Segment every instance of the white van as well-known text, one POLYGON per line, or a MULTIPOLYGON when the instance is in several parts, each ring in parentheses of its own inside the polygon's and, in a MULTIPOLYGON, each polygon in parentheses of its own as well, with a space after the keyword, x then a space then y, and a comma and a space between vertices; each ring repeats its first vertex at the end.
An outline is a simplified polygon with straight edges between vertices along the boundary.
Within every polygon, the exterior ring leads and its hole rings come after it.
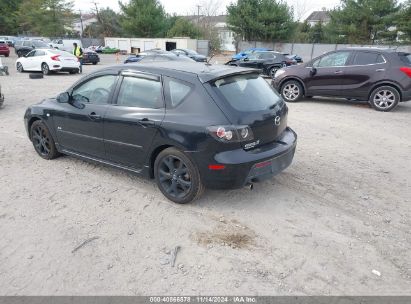
POLYGON ((55 39, 49 44, 51 48, 53 48, 69 52, 72 52, 74 48, 73 43, 77 43, 78 46, 82 47, 82 44, 80 40, 68 39, 55 39))

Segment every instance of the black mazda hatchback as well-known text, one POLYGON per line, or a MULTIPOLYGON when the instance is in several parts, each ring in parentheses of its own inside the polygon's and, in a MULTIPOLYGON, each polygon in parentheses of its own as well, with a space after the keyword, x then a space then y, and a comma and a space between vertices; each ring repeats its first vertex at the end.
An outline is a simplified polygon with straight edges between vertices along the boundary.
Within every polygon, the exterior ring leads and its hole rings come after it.
POLYGON ((61 154, 65 154, 131 171, 156 180, 158 187, 167 198, 176 203, 187 203, 199 197, 205 188, 225 189, 242 187, 272 176, 282 171, 291 164, 296 146, 296 135, 287 125, 288 108, 282 99, 254 69, 236 68, 225 66, 212 66, 196 63, 162 62, 110 67, 86 76, 55 98, 47 99, 28 108, 25 114, 25 124, 28 135, 37 153, 44 159, 53 159, 61 154))

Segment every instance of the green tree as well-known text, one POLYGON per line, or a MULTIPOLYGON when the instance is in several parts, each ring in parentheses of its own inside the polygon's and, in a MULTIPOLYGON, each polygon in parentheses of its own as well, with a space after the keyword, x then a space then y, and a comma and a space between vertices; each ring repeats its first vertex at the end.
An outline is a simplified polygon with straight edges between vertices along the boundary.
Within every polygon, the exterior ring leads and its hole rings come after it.
POLYGON ((99 10, 98 17, 98 22, 88 25, 84 30, 83 36, 104 38, 102 37, 119 37, 123 36, 123 31, 120 22, 121 16, 108 7, 107 8, 99 10))
POLYGON ((293 10, 284 2, 273 0, 237 0, 239 2, 230 4, 227 8, 228 16, 227 22, 232 30, 246 40, 257 40, 270 41, 274 40, 281 41, 287 41, 290 37, 295 25, 293 21, 293 10))
POLYGON ((324 30, 322 22, 319 22, 310 28, 309 35, 309 39, 311 43, 321 43, 325 42, 324 39, 324 30))
POLYGON ((397 28, 399 32, 399 39, 404 43, 410 43, 411 41, 411 0, 409 0, 402 6, 397 23, 397 28))
POLYGON ((158 0, 132 0, 127 4, 119 3, 123 16, 121 23, 126 35, 129 35, 137 37, 165 37, 167 30, 167 16, 163 7, 158 0))
POLYGON ((390 42, 396 39, 397 33, 394 27, 397 16, 400 8, 396 0, 341 0, 341 6, 330 13, 331 18, 330 27, 334 33, 333 36, 343 38, 344 41, 336 41, 341 42, 357 44, 371 44, 385 42, 390 42))
POLYGON ((22 0, 11 0, 3 1, 5 0, 1 1, 0 2, 0 33, 3 34, 7 34, 11 35, 19 33, 18 32, 18 17, 17 12, 22 0))
POLYGON ((20 29, 24 32, 37 35, 52 37, 57 37, 67 35, 70 31, 71 26, 74 19, 74 15, 72 11, 73 4, 71 1, 63 0, 23 0, 18 11, 18 18, 20 29))
POLYGON ((193 39, 197 39, 201 37, 201 32, 199 28, 194 24, 188 20, 182 17, 178 17, 173 26, 170 29, 167 34, 168 37, 189 37, 193 39))
POLYGON ((296 24, 293 41, 299 43, 309 43, 310 41, 311 26, 305 21, 301 23, 296 24))

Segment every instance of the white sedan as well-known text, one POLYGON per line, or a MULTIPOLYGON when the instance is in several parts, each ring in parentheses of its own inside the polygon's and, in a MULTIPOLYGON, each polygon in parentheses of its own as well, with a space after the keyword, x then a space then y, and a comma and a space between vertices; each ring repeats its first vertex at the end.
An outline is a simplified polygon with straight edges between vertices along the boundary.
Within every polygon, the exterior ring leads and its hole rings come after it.
POLYGON ((73 55, 67 52, 59 50, 49 49, 35 49, 30 52, 26 55, 17 59, 16 63, 16 67, 19 72, 28 71, 42 71, 46 76, 52 72, 68 72, 72 74, 78 73, 79 71, 80 64, 77 58, 73 55))

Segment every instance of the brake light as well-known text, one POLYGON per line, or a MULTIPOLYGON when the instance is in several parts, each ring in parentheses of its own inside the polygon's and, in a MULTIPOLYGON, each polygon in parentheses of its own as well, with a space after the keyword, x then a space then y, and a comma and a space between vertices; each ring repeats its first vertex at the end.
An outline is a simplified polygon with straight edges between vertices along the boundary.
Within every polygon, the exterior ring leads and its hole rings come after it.
POLYGON ((59 55, 53 55, 55 56, 51 56, 51 60, 56 61, 60 61, 59 57, 61 56, 59 55))
POLYGON ((409 67, 402 67, 399 69, 407 75, 407 76, 411 78, 411 68, 409 67))
POLYGON ((207 167, 211 170, 223 170, 225 169, 225 165, 210 165, 207 167))
POLYGON ((240 142, 252 140, 254 138, 252 131, 250 127, 245 125, 238 126, 232 125, 226 126, 211 126, 207 128, 208 132, 212 135, 212 137, 219 141, 224 142, 240 142))

